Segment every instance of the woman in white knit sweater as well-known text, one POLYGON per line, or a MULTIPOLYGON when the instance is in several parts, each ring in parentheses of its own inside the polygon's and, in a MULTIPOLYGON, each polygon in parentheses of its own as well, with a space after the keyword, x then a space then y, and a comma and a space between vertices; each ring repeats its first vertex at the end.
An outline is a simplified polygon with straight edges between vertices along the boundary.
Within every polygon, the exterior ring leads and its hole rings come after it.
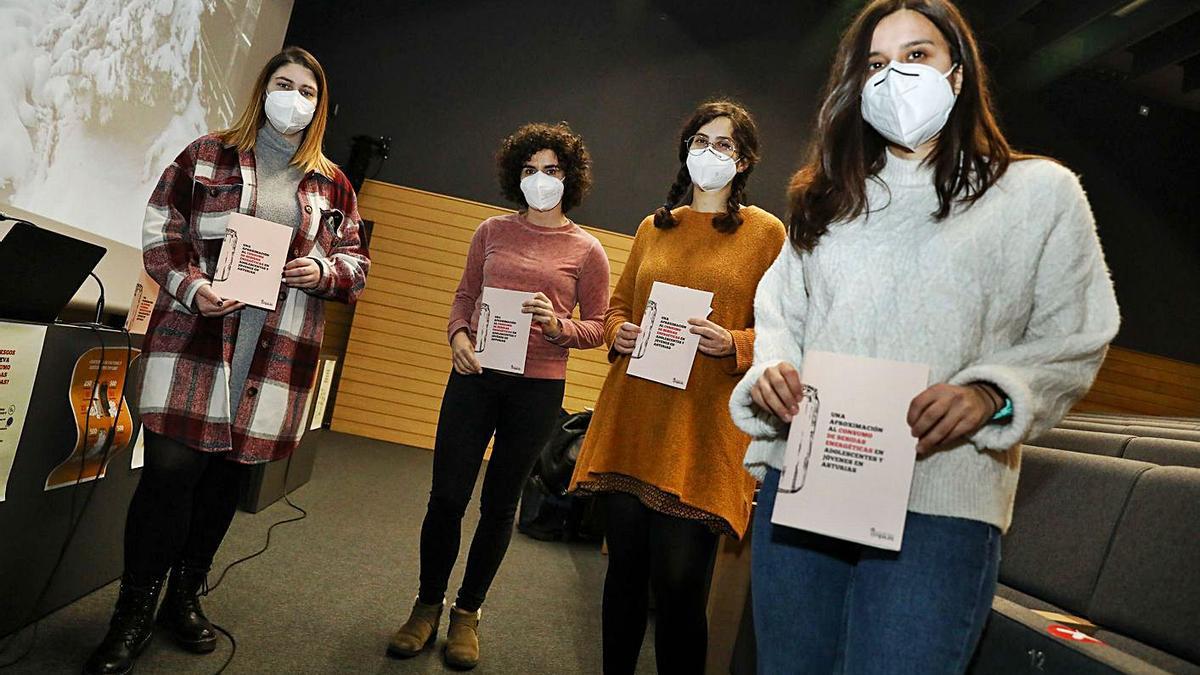
POLYGON ((841 42, 819 116, 811 157, 792 182, 790 241, 761 281, 755 300, 755 364, 734 391, 730 406, 735 422, 753 438, 744 464, 764 481, 753 526, 753 581, 759 672, 963 672, 989 612, 998 569, 1000 536, 1009 524, 1022 440, 1053 426, 1090 385, 1119 323, 1118 310, 1088 204, 1076 176, 1052 160, 1014 154, 996 124, 976 41, 959 11, 946 0, 875 0, 862 11, 841 42), (786 425, 798 411, 803 357, 809 349, 929 364, 931 386, 913 400, 907 414, 918 453, 901 551, 895 554, 770 523, 786 441, 786 425))

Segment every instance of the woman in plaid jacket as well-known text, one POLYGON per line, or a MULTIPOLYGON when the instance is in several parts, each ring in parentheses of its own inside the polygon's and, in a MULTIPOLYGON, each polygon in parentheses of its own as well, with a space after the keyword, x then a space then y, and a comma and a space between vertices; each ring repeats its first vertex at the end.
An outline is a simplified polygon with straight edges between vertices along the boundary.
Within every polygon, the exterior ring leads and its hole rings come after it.
POLYGON ((202 584, 235 512, 242 466, 289 457, 300 441, 323 333, 325 299, 353 303, 364 288, 370 258, 362 241, 354 191, 347 178, 321 151, 329 105, 324 71, 310 53, 290 46, 270 60, 260 73, 249 104, 232 128, 194 140, 164 172, 149 201, 144 222, 143 253, 145 268, 162 288, 146 336, 141 361, 144 372, 139 407, 145 435, 146 465, 126 518, 124 574, 109 631, 84 668, 86 673, 127 673, 150 638, 158 596, 169 570, 170 576, 158 621, 184 649, 203 654, 214 650, 217 635, 197 601, 202 584), (245 213, 293 227, 294 233, 275 311, 270 312, 219 297, 211 286, 230 213, 245 213))

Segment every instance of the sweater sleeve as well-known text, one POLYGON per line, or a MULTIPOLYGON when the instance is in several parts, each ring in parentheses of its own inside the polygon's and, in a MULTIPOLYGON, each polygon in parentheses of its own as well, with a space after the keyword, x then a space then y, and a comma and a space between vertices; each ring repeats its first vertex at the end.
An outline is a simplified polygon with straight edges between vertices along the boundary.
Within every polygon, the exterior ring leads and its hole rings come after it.
POLYGON ((339 226, 330 251, 325 258, 313 257, 321 269, 321 275, 317 287, 310 292, 317 297, 353 305, 365 289, 366 279, 370 264, 369 254, 361 235, 361 217, 358 212, 356 195, 347 177, 339 170, 336 177, 337 191, 342 201, 343 219, 339 226))
POLYGON ((483 278, 483 267, 486 251, 488 222, 484 221, 477 229, 472 238, 463 272, 451 306, 447 331, 447 340, 452 339, 455 333, 463 329, 468 329, 478 300, 482 292, 483 278))
POLYGON ((652 229, 653 216, 643 220, 639 227, 621 276, 609 302, 604 321, 604 344, 609 347, 608 359, 611 364, 620 355, 611 348, 620 327, 625 322, 632 321, 632 303, 636 288, 637 276, 649 235, 648 228, 652 229))
POLYGON ((604 340, 605 316, 608 306, 610 275, 610 268, 607 255, 600 242, 595 240, 580 271, 576 293, 580 310, 580 319, 561 318, 561 332, 556 338, 547 338, 548 341, 565 348, 589 349, 599 346, 604 340))
POLYGON ((729 404, 731 416, 735 424, 754 439, 773 439, 785 436, 787 426, 770 412, 762 410, 753 402, 750 392, 753 385, 767 368, 785 361, 800 368, 808 297, 804 283, 800 255, 789 243, 785 243, 779 255, 760 281, 755 295, 753 364, 734 388, 729 404))
POLYGON ((1058 209, 1042 249, 1036 272, 1033 308, 1022 340, 986 355, 953 376, 949 383, 959 385, 977 381, 990 382, 1005 392, 1013 404, 1013 416, 1007 424, 988 424, 969 438, 978 449, 1005 450, 1052 427, 1090 387, 1119 324, 1119 311, 1088 201, 1076 177, 1069 173, 1056 190, 1063 205, 1058 209))
POLYGON ((188 146, 164 171, 152 193, 146 208, 143 225, 143 259, 145 268, 150 277, 187 309, 195 311, 192 303, 197 291, 208 278, 198 264, 198 256, 189 238, 192 190, 194 183, 197 141, 188 146))
MULTIPOLYGON (((729 331, 734 344, 734 354, 723 358, 722 364, 726 372, 732 375, 743 375, 753 365, 755 342, 754 322, 742 329, 729 331)), ((766 212, 758 211, 766 216, 766 225, 761 227, 761 239, 766 241, 755 241, 754 248, 766 251, 778 251, 787 240, 786 231, 781 221, 766 212)), ((765 273, 765 269, 769 267, 770 258, 756 264, 760 275, 765 273)), ((760 276, 755 282, 762 281, 760 276)))

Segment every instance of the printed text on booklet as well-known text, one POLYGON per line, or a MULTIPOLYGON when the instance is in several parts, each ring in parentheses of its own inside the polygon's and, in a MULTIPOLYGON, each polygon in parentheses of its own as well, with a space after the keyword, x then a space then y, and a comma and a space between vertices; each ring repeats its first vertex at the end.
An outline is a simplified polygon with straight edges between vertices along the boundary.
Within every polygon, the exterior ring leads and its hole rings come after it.
POLYGON ((639 336, 627 368, 627 374, 654 381, 681 389, 686 389, 701 337, 691 332, 688 320, 694 318, 707 318, 711 311, 713 293, 655 281, 641 323, 639 336))
POLYGON ((522 313, 522 304, 533 297, 535 293, 484 287, 480 301, 480 313, 477 325, 476 344, 476 357, 481 367, 500 371, 520 374, 524 372, 532 321, 532 314, 522 313))
POLYGON ((267 310, 274 310, 279 300, 279 292, 293 231, 291 227, 236 212, 230 216, 226 234, 213 278, 213 291, 222 297, 238 301, 267 310))
POLYGON ((905 419, 910 401, 928 386, 929 368, 923 365, 815 351, 806 353, 802 363, 800 409, 791 424, 772 522, 866 545, 891 550, 900 550, 916 454, 916 442, 905 419))

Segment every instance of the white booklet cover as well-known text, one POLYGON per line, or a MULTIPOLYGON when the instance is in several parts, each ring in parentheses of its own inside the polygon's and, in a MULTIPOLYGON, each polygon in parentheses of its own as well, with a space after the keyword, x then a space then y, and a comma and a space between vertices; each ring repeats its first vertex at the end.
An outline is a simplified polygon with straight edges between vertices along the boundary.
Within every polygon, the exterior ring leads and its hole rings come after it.
POLYGON ((803 391, 799 412, 791 423, 772 522, 874 547, 895 551, 901 548, 917 445, 905 418, 911 401, 928 386, 929 368, 925 365, 815 351, 804 354, 801 377, 803 391))
POLYGON ((627 368, 627 374, 654 381, 681 389, 686 389, 701 337, 691 332, 688 320, 694 318, 708 318, 714 293, 655 281, 653 285, 641 323, 639 336, 627 368))
POLYGON ((223 298, 231 299, 268 310, 275 310, 278 301, 283 272, 293 235, 293 228, 266 220, 234 212, 230 217, 221 251, 213 278, 213 291, 223 298))
POLYGON ((532 314, 522 313, 522 304, 534 297, 535 293, 484 287, 481 298, 480 311, 476 335, 475 355, 481 367, 523 375, 532 323, 532 314))

